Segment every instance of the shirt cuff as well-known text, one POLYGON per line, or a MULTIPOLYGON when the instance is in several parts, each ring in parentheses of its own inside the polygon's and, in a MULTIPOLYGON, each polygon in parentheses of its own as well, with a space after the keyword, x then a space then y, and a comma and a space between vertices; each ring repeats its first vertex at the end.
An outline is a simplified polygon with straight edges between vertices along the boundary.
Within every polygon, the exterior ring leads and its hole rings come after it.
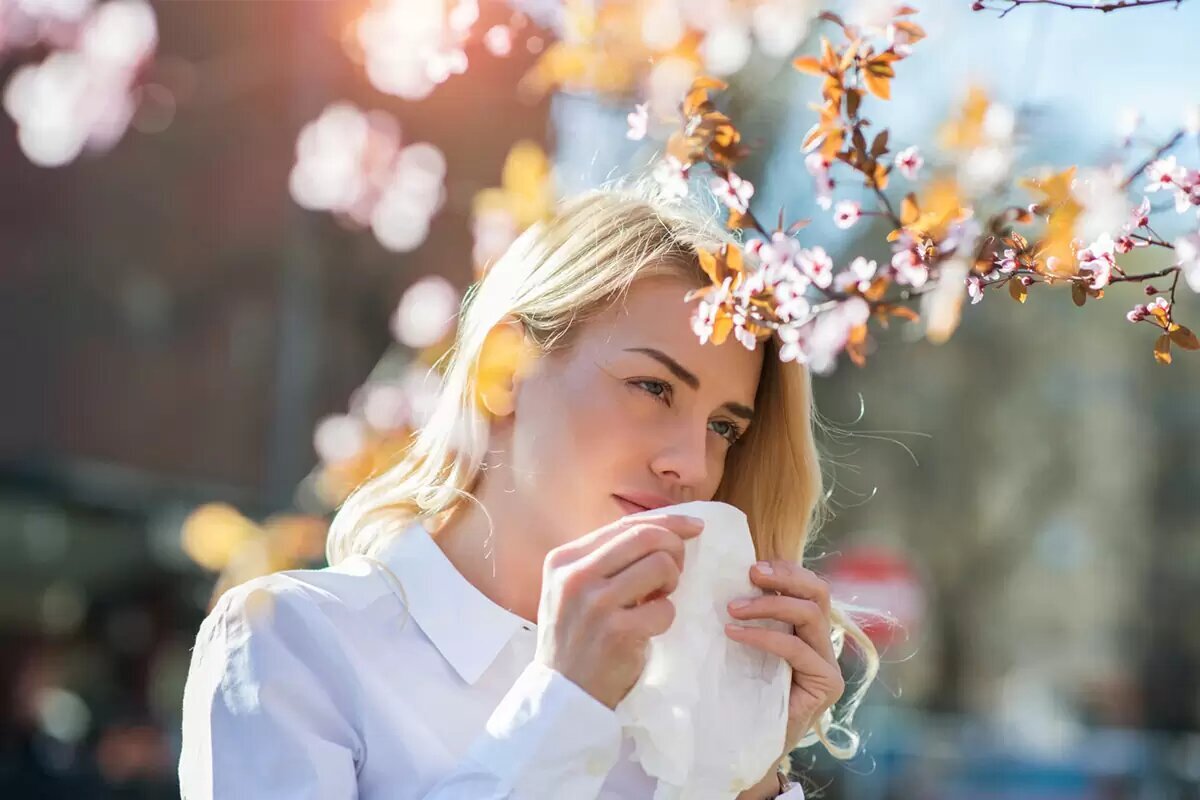
POLYGON ((622 731, 616 713, 560 673, 537 661, 529 664, 503 698, 488 720, 485 733, 471 747, 468 756, 478 764, 496 775, 511 791, 514 798, 570 797, 574 800, 588 800, 597 796, 606 776, 619 759, 622 731))

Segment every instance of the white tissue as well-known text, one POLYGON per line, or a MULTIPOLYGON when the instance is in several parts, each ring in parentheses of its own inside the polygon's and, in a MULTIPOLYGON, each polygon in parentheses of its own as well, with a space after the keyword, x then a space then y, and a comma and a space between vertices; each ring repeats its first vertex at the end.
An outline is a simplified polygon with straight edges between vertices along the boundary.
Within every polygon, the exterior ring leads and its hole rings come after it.
MULTIPOLYGON (((791 665, 777 656, 729 638, 723 626, 734 619, 726 611, 729 600, 764 593, 749 580, 749 568, 757 560, 745 513, 727 503, 695 501, 633 515, 683 514, 701 518, 707 523, 701 535, 685 541, 685 562, 678 587, 671 596, 677 614, 668 632, 650 639, 647 664, 639 680, 615 709, 624 731, 634 742, 633 758, 658 782, 653 800, 729 800, 767 775, 784 752, 791 665)), ((775 620, 743 620, 748 624, 790 632, 792 627, 775 620)))

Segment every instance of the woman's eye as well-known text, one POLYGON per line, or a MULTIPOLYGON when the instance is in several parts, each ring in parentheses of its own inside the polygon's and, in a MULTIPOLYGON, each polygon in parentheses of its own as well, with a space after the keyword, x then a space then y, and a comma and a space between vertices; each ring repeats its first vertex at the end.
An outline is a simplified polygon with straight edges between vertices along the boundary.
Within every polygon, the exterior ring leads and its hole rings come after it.
POLYGON ((668 383, 656 380, 643 379, 631 381, 630 383, 640 387, 649 394, 660 399, 669 399, 671 387, 668 383))
POLYGON ((712 424, 715 426, 714 431, 733 444, 741 437, 741 429, 734 423, 724 420, 715 420, 712 424), (723 426, 724 430, 718 429, 723 426))

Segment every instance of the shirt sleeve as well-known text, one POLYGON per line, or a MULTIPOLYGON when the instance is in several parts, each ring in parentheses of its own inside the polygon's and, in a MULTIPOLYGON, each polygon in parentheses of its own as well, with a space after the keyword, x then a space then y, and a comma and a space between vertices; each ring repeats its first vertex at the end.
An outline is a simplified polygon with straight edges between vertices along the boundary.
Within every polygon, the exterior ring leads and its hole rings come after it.
POLYGON ((792 787, 782 794, 778 796, 777 800, 804 800, 805 795, 802 787, 798 785, 793 785, 792 787))
POLYGON ((186 800, 219 800, 245 797, 338 800, 357 797, 356 761, 363 751, 354 726, 344 710, 354 706, 345 680, 336 680, 339 670, 337 649, 322 641, 322 620, 312 600, 282 586, 257 580, 228 591, 200 626, 184 691, 179 775, 181 795, 186 800))
POLYGON ((621 727, 615 713, 560 673, 536 661, 527 666, 493 712, 486 725, 456 769, 444 777, 424 796, 424 800, 549 800, 556 798, 594 800, 620 755, 621 727))

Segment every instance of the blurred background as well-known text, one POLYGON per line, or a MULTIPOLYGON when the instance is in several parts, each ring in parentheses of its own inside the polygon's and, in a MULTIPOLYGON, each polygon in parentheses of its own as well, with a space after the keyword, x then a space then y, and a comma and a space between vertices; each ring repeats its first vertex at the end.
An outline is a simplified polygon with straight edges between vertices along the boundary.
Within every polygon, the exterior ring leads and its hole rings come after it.
MULTIPOLYGON (((459 296, 519 231, 546 214, 555 198, 653 164, 685 87, 701 71, 731 82, 721 102, 756 152, 741 168, 763 208, 815 220, 801 236, 845 264, 853 254, 886 259, 885 225, 839 229, 816 200, 799 141, 816 119, 817 81, 790 68, 791 56, 816 53, 826 6, 868 25, 891 3, 709 0, 599 2, 407 0, 213 3, 200 0, 0 0, 0 363, 0 796, 175 798, 181 693, 197 626, 224 587, 272 570, 323 565, 323 536, 331 511, 356 483, 394 458, 424 414, 459 296), (631 139, 627 114, 648 103, 649 135, 631 139)), ((1064 290, 1036 292, 1021 306, 1001 295, 967 307, 951 340, 934 345, 913 325, 876 332, 865 368, 845 362, 815 382, 818 409, 845 432, 825 439, 835 515, 810 548, 808 565, 833 579, 838 594, 893 612, 903 627, 871 627, 886 662, 856 720, 863 749, 848 763, 810 749, 798 758, 810 796, 836 798, 1200 798, 1200 371, 1194 354, 1180 352, 1171 367, 1154 363, 1151 338, 1122 317, 1143 295, 1135 284, 1077 310, 1064 290)), ((868 112, 892 137, 980 183, 981 198, 1029 165, 1136 164, 1180 129, 1179 161, 1199 167, 1200 6, 1191 1, 1103 14, 1033 4, 1006 15, 939 0, 914 17, 928 34, 898 66, 891 99, 868 112), (977 114, 986 134, 970 148, 938 147, 948 125, 977 114)), ((1127 257, 1142 272, 1170 265, 1144 249, 1127 257)), ((1182 289, 1176 314, 1197 317, 1200 301, 1182 289)))

